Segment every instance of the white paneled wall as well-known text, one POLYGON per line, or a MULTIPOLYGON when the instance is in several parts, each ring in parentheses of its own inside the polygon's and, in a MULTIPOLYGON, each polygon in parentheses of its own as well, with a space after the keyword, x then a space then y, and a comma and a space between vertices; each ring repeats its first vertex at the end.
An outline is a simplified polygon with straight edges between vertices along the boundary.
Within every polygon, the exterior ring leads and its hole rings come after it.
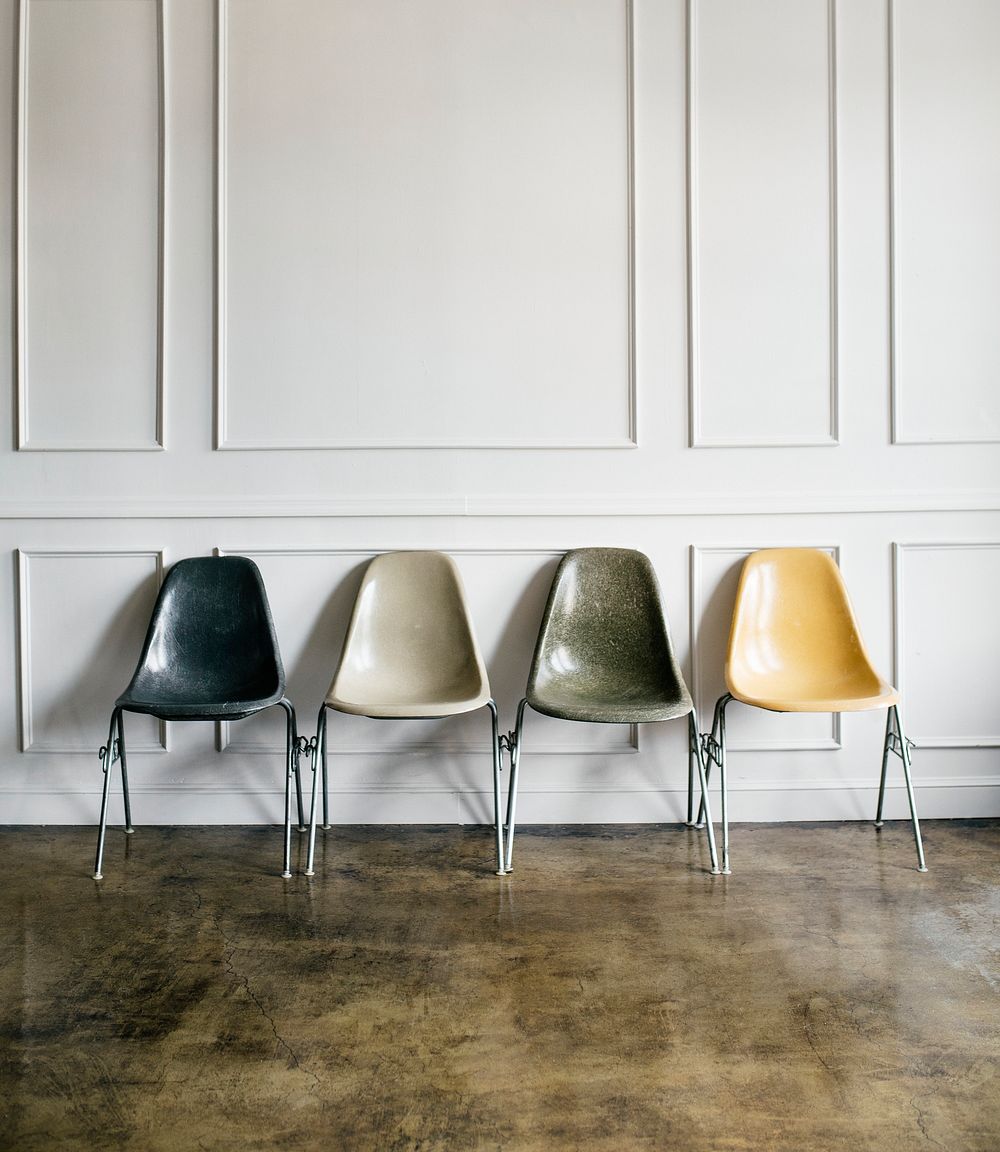
MULTIPOLYGON (((1000 696, 995 689, 1000 538, 1000 19, 990 0, 217 0, 0 0, 0 153, 12 159, 0 190, 0 340, 9 389, 0 422, 0 646, 0 822, 95 822, 109 709, 130 676, 162 571, 182 556, 239 553, 255 558, 267 583, 300 730, 311 736, 366 560, 383 549, 443 548, 458 560, 506 729, 512 725, 551 575, 563 550, 588 543, 642 548, 658 569, 677 646, 706 729, 721 679, 739 563, 757 546, 797 545, 827 548, 843 567, 872 658, 901 688, 924 816, 1000 814, 1000 696)), ((447 721, 397 722, 331 717, 331 793, 335 821, 485 822, 490 816, 489 723, 486 712, 447 721)), ((520 810, 526 821, 677 821, 685 811, 686 727, 572 725, 530 714, 520 810)), ((782 716, 730 709, 733 819, 860 819, 874 812, 883 716, 782 716)), ((126 719, 138 822, 271 822, 280 818, 281 717, 267 715, 221 727, 126 719)), ((890 817, 906 810, 898 780, 887 797, 890 817)))

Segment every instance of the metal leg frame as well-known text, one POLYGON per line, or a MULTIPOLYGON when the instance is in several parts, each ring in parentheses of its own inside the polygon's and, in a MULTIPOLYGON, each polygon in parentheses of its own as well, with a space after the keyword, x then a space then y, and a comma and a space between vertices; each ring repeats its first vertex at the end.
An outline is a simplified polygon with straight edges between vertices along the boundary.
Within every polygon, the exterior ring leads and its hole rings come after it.
POLYGON ((320 773, 320 765, 322 765, 323 793, 323 829, 329 829, 326 754, 327 724, 327 710, 325 702, 320 708, 317 720, 317 728, 316 735, 310 743, 311 753, 312 785, 307 862, 305 872, 306 876, 314 876, 314 865, 317 819, 317 796, 320 773))
POLYGON ((120 761, 121 767, 125 820, 125 833, 130 834, 134 833, 131 817, 125 748, 123 716, 122 709, 116 708, 112 713, 107 744, 100 749, 98 755, 102 763, 102 769, 104 776, 98 840, 93 877, 97 881, 103 878, 102 868, 106 831, 110 787, 111 769, 116 761, 120 761))
POLYGON ((882 816, 888 760, 890 753, 897 755, 902 762, 918 862, 918 872, 927 872, 916 810, 911 777, 910 749, 915 746, 905 736, 902 730, 897 705, 889 706, 887 714, 886 729, 875 827, 880 828, 884 825, 882 816))
POLYGON ((692 768, 692 763, 696 764, 699 779, 701 795, 701 809, 704 813, 711 861, 711 874, 716 875, 720 874, 719 864, 708 795, 708 779, 695 714, 693 710, 689 715, 689 791, 688 824, 691 825, 691 800, 690 791, 692 768))
POLYGON ((512 872, 512 855, 515 826, 517 790, 520 752, 523 730, 524 716, 527 703, 527 698, 521 700, 518 706, 514 731, 503 738, 502 742, 509 751, 510 756, 511 772, 508 790, 506 828, 506 858, 503 869, 507 873, 512 872))
MULTIPOLYGON (((324 702, 319 711, 316 735, 308 745, 311 751, 312 785, 307 859, 305 876, 314 876, 315 847, 318 813, 317 806, 319 779, 322 773, 323 797, 323 829, 329 829, 327 761, 327 708, 324 702)), ((504 862, 503 825, 501 821, 501 789, 500 784, 502 740, 500 736, 497 708, 494 700, 490 699, 486 704, 490 711, 492 731, 493 767, 494 818, 496 833, 497 875, 505 875, 504 862)))
POLYGON ((721 875, 731 875, 729 855, 728 798, 727 792, 725 711, 728 703, 734 698, 726 692, 716 703, 714 712, 711 732, 702 737, 705 766, 705 780, 703 798, 699 811, 698 820, 695 826, 700 827, 702 819, 707 819, 710 828, 711 823, 707 807, 708 784, 712 764, 719 766, 722 839, 722 860, 721 875))
POLYGON ((497 860, 496 874, 501 876, 506 874, 505 864, 503 823, 501 815, 501 742, 497 708, 495 700, 491 699, 486 703, 491 715, 493 762, 494 821, 495 829, 497 860))
POLYGON ((282 878, 291 878, 291 788, 293 777, 295 781, 300 824, 304 831, 300 769, 300 757, 303 750, 297 731, 295 711, 291 704, 286 698, 282 698, 277 704, 286 711, 286 769, 284 823, 284 848, 282 878))

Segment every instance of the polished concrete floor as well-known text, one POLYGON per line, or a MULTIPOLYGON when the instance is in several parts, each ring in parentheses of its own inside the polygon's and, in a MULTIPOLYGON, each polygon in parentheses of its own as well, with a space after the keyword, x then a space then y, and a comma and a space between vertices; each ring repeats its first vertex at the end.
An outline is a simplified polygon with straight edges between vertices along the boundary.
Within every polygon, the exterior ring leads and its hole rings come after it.
POLYGON ((906 825, 759 825, 734 828, 734 876, 711 878, 701 840, 681 826, 522 829, 510 879, 491 874, 489 829, 341 828, 326 834, 315 879, 279 879, 280 830, 265 828, 140 829, 131 838, 112 832, 101 884, 90 879, 94 829, 0 829, 0 1148, 22 1151, 75 1149, 586 1150, 979 1150, 1000 1150, 1000 822, 926 822, 928 875, 917 874, 906 825))

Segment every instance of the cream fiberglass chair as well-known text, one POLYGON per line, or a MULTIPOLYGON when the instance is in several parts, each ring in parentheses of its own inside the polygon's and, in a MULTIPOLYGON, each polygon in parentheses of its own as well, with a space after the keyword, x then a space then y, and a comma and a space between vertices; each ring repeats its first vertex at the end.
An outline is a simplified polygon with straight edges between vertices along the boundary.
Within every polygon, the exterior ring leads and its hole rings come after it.
POLYGON ((440 552, 396 552, 378 556, 369 563, 360 587, 338 669, 320 709, 313 755, 312 805, 306 875, 313 875, 317 812, 318 766, 323 766, 323 827, 329 828, 327 773, 327 709, 380 719, 442 718, 488 707, 492 723, 494 814, 496 825, 497 873, 503 875, 503 848, 500 809, 500 749, 497 711, 467 608, 460 575, 452 558, 440 552))
MULTIPOLYGON (((506 868, 511 870, 515 821, 516 795, 525 710, 528 705, 537 712, 568 720, 602 723, 637 723, 689 718, 689 798, 692 792, 694 764, 698 770, 703 805, 708 813, 705 769, 693 704, 673 652, 655 574, 648 558, 638 551, 609 548, 585 548, 567 552, 557 568, 543 616, 524 698, 520 703, 511 740, 511 776, 508 799, 506 868)), ((706 821, 713 874, 719 872, 711 819, 706 821)))
POLYGON ((844 712, 888 708, 877 813, 875 827, 881 827, 887 764, 890 752, 901 757, 920 872, 926 870, 910 774, 908 744, 902 730, 898 712, 899 693, 876 673, 865 650, 851 604, 838 567, 826 552, 813 549, 764 549, 749 556, 743 566, 734 609, 725 674, 728 691, 717 701, 708 746, 709 759, 720 768, 724 872, 729 872, 727 795, 726 790, 726 705, 732 700, 777 712, 844 712))

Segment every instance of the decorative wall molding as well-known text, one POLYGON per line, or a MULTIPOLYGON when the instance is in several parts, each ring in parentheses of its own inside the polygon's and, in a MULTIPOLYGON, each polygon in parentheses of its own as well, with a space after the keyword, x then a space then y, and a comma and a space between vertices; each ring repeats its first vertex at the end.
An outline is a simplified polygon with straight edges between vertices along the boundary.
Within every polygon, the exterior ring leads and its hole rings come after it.
POLYGON ((27 230, 28 206, 28 130, 29 114, 30 14, 35 0, 18 0, 17 105, 15 176, 15 375, 14 388, 16 417, 15 448, 20 451, 55 451, 130 452, 161 451, 165 449, 164 334, 166 228, 165 223, 165 71, 164 0, 144 0, 154 6, 156 12, 158 133, 157 150, 157 246, 156 321, 155 426, 153 438, 148 441, 125 442, 111 438, 102 441, 80 440, 40 440, 31 436, 29 426, 28 302, 27 297, 28 273, 27 230))
MULTIPOLYGON (((893 675, 901 697, 901 712, 907 720, 906 731, 915 741, 918 748, 964 749, 1000 747, 1000 731, 967 734, 941 733, 915 735, 920 729, 912 727, 912 715, 908 712, 905 669, 905 655, 914 648, 908 628, 904 624, 905 600, 904 560, 907 554, 935 552, 975 552, 991 551, 1000 553, 1000 541, 952 541, 941 543, 892 543, 893 588, 892 586, 893 675)), ((940 676, 953 683, 965 674, 976 677, 964 667, 941 667, 940 676)), ((941 625, 935 620, 921 620, 913 630, 918 635, 926 628, 932 632, 941 625)), ((941 588, 942 600, 951 600, 951 589, 941 588)), ((980 607, 992 612, 993 601, 980 607)))
MULTIPOLYGON (((474 743, 454 739, 447 735, 437 739, 378 749, 369 744, 339 743, 334 736, 329 741, 328 756, 418 756, 432 753, 438 755, 489 756, 492 752, 488 714, 484 708, 482 712, 483 739, 474 743)), ((273 556, 301 558, 332 557, 352 558, 363 564, 379 554, 398 550, 398 544, 367 549, 347 548, 215 548, 215 555, 273 556)), ((628 729, 621 747, 585 747, 569 744, 545 744, 532 749, 533 755, 610 756, 639 752, 639 724, 610 726, 628 729)), ((446 547, 430 543, 425 549, 443 551, 454 557, 495 557, 526 556, 552 560, 561 556, 563 551, 550 549, 446 547)), ((217 748, 219 752, 278 755, 284 752, 284 744, 248 741, 233 742, 231 722, 224 721, 217 724, 217 748)), ((328 675, 331 680, 341 652, 331 649, 328 675)), ((298 717, 300 734, 313 723, 313 717, 298 717)), ((501 728, 510 719, 500 713, 501 728)), ((330 711, 330 722, 335 723, 336 712, 330 711)), ((524 670, 526 680, 528 672, 527 665, 524 670)), ((431 791, 441 790, 433 785, 431 791)))
MULTIPOLYGON (((901 192, 900 126, 899 121, 900 94, 898 88, 900 65, 898 37, 898 16, 896 0, 888 0, 888 45, 889 221, 890 254, 889 269, 890 319, 890 349, 891 443, 901 445, 993 444, 1000 442, 999 435, 983 435, 975 430, 977 426, 976 415, 971 413, 969 431, 963 436, 936 434, 933 428, 915 429, 908 433, 903 430, 904 392, 901 372, 902 354, 900 307, 902 295, 902 266, 899 227, 901 192)), ((958 19, 956 9, 942 2, 941 20, 958 19)), ((956 380, 938 383, 954 394, 956 387, 956 380)), ((988 148, 990 142, 983 140, 983 147, 988 148)))
POLYGON ((228 292, 228 97, 230 0, 217 0, 216 110, 217 114, 216 190, 215 371, 215 449, 221 451, 296 451, 360 449, 395 450, 453 449, 538 450, 625 449, 638 448, 636 381, 635 227, 634 34, 633 0, 622 0, 626 27, 626 153, 623 166, 627 182, 626 215, 621 234, 627 253, 626 299, 627 350, 625 372, 627 432, 625 436, 603 436, 592 439, 506 438, 488 435, 453 437, 443 436, 426 439, 369 437, 323 439, 306 434, 292 439, 237 440, 230 434, 228 415, 229 398, 227 298, 228 292))
MULTIPOLYGON (((35 739, 32 666, 33 662, 33 641, 31 629, 31 561, 70 559, 119 559, 127 557, 150 557, 153 561, 158 586, 162 583, 164 571, 164 552, 160 550, 27 550, 17 549, 15 553, 17 565, 17 620, 19 727, 19 749, 22 753, 71 755, 84 754, 96 757, 97 746, 92 744, 79 745, 35 739)), ((168 751, 167 725, 161 719, 158 723, 158 742, 152 745, 130 740, 126 731, 127 751, 144 754, 168 751)), ((109 697, 105 725, 109 722, 114 700, 109 697)), ((122 669, 122 681, 131 674, 131 668, 122 669)), ((106 726, 100 738, 102 742, 106 739, 106 726)))
MULTIPOLYGON (((744 545, 690 546, 690 585, 691 689, 701 726, 707 731, 711 724, 715 699, 707 699, 704 662, 701 650, 700 633, 704 609, 702 590, 702 556, 718 555, 744 558, 752 552, 762 548, 777 547, 816 547, 830 553, 839 565, 840 546, 825 544, 806 544, 801 541, 779 543, 771 542, 744 545)), ((830 735, 826 737, 747 740, 734 737, 730 729, 727 740, 730 751, 821 751, 841 749, 841 719, 838 713, 829 714, 830 735)), ((786 780, 781 787, 790 787, 786 780)))
POLYGON ((703 383, 701 373, 700 220, 698 88, 699 0, 687 0, 687 29, 686 54, 688 218, 687 259, 689 446, 693 448, 766 448, 835 446, 839 443, 838 300, 838 236, 836 4, 836 0, 826 0, 828 48, 827 58, 830 195, 829 225, 830 297, 829 334, 830 344, 828 429, 824 433, 811 437, 747 437, 714 436, 705 432, 702 408, 703 383))
POLYGON ((879 515, 899 513, 986 512, 1000 511, 1000 491, 991 489, 946 491, 807 493, 802 491, 651 494, 625 493, 610 498, 606 493, 512 497, 499 495, 388 497, 235 497, 189 498, 169 500, 0 500, 0 520, 142 520, 376 518, 492 518, 665 517, 879 515))

